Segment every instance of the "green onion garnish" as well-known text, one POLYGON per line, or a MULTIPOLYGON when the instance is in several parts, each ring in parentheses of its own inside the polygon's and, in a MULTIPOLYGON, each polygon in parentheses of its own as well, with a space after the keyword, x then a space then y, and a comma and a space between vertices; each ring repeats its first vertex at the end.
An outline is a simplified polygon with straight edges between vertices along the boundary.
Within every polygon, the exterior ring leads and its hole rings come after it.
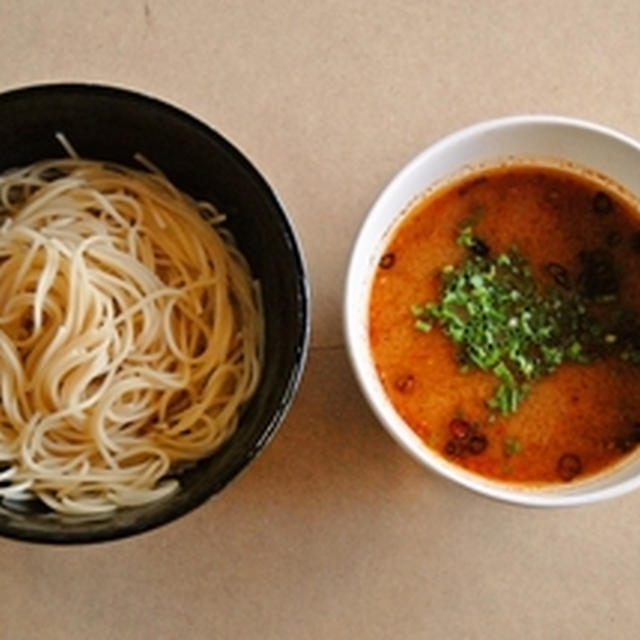
MULTIPOLYGON (((579 292, 561 287, 542 288, 534 278, 531 265, 515 246, 493 257, 486 242, 474 235, 472 226, 464 226, 457 239, 457 244, 469 250, 466 257, 458 266, 448 265, 441 271, 442 285, 440 299, 435 303, 413 305, 411 309, 416 329, 429 332, 436 323, 457 345, 459 365, 466 369, 473 367, 493 374, 498 382, 494 395, 487 400, 487 405, 505 415, 515 412, 528 394, 531 382, 549 374, 564 362, 586 363, 592 361, 595 343, 611 348, 619 340, 616 334, 606 330, 597 319, 587 313, 587 301, 579 292), (586 332, 589 342, 584 343, 586 332)), ((624 357, 633 362, 640 361, 640 351, 625 349, 624 357)))

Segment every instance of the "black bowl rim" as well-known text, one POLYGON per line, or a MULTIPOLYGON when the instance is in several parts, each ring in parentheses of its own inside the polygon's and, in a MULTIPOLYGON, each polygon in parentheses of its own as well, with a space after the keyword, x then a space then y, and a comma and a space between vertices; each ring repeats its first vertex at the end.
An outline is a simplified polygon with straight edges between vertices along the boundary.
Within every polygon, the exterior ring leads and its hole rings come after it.
POLYGON ((292 405, 306 366, 310 340, 310 289, 308 271, 300 242, 283 202, 256 167, 241 150, 211 126, 179 107, 142 91, 116 85, 87 82, 65 82, 61 83, 43 83, 17 87, 0 92, 0 103, 40 94, 108 95, 117 99, 149 105, 166 113, 211 138, 241 165, 247 174, 273 203, 278 212, 292 257, 296 264, 296 278, 298 306, 298 333, 295 338, 295 361, 288 374, 288 378, 278 405, 272 412, 259 438, 237 463, 230 468, 210 490, 199 493, 169 512, 164 512, 145 521, 142 525, 135 523, 109 531, 94 532, 88 531, 25 531, 17 525, 7 526, 0 521, 0 536, 24 542, 64 545, 89 544, 113 541, 144 533, 175 521, 199 507, 219 493, 242 473, 275 435, 292 405))

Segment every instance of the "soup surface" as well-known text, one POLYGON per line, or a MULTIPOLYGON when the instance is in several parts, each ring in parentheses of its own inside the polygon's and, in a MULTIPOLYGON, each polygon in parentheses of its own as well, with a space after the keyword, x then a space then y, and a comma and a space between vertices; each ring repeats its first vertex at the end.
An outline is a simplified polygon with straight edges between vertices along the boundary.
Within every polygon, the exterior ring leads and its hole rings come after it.
POLYGON ((509 482, 538 484, 578 480, 614 464, 632 452, 640 438, 640 336, 636 310, 640 309, 640 216, 634 204, 594 178, 564 168, 521 165, 496 168, 472 175, 429 194, 404 215, 379 262, 372 286, 369 313, 370 346, 379 377, 395 409, 429 447, 475 473, 509 482))

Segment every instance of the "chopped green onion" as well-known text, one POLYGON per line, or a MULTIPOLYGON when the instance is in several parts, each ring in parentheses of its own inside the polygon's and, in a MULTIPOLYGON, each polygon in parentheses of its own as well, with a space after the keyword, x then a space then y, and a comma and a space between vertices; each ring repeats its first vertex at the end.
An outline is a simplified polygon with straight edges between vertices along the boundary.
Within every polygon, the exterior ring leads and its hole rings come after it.
MULTIPOLYGON (((472 225, 462 227, 457 240, 458 245, 468 250, 467 256, 458 266, 448 265, 441 272, 442 288, 439 301, 411 306, 416 329, 427 333, 436 324, 457 344, 460 367, 472 367, 492 373, 498 380, 493 397, 487 399, 487 405, 505 415, 515 412, 528 394, 528 382, 550 374, 561 364, 568 361, 583 363, 591 361, 591 343, 586 342, 584 327, 594 336, 603 336, 607 345, 617 342, 617 334, 605 331, 598 320, 588 315, 586 301, 578 292, 555 288, 544 290, 534 279, 531 265, 515 246, 492 257, 486 244, 474 236, 472 225)), ((626 356, 633 362, 640 362, 640 351, 627 349, 626 356)))
POLYGON ((433 325, 432 324, 421 319, 417 319, 414 324, 415 328, 421 331, 426 333, 430 332, 433 327, 433 325))
POLYGON ((506 456, 510 457, 516 455, 522 451, 522 443, 516 438, 512 437, 508 437, 505 441, 504 446, 504 451, 506 456))

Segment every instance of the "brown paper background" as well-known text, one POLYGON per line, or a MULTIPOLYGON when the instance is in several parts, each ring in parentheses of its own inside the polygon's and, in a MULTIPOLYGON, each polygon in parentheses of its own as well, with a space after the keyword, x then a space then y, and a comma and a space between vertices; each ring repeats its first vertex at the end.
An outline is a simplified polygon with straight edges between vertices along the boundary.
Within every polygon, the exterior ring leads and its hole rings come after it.
POLYGON ((222 494, 177 522, 135 538, 95 546, 56 548, 0 540, 0 639, 104 639, 191 638, 258 639, 568 639, 636 638, 640 621, 640 493, 595 506, 561 511, 525 510, 488 501, 434 477, 408 458, 379 427, 357 389, 345 356, 341 322, 342 285, 350 247, 369 206, 394 172, 430 142, 459 127, 492 116, 528 112, 555 113, 593 119, 640 138, 640 4, 634 0, 484 0, 254 1, 0 0, 0 89, 47 81, 96 81, 128 87, 168 100, 208 122, 240 147, 265 174, 285 203, 302 242, 310 270, 313 295, 313 344, 299 396, 278 435, 253 465, 222 494))

